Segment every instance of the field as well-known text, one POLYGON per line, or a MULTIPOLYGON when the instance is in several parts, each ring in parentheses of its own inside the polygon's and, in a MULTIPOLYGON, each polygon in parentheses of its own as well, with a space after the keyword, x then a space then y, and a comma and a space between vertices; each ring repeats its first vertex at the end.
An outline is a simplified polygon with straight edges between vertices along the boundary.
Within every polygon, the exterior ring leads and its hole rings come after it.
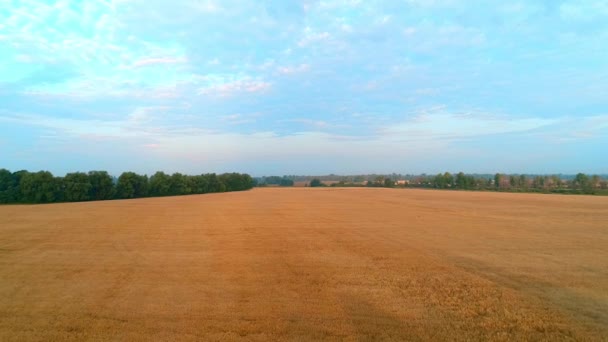
POLYGON ((384 340, 608 340, 608 201, 607 197, 357 188, 262 188, 244 192, 132 200, 26 206, 0 206, 0 341, 116 340, 120 341, 157 340, 384 340))

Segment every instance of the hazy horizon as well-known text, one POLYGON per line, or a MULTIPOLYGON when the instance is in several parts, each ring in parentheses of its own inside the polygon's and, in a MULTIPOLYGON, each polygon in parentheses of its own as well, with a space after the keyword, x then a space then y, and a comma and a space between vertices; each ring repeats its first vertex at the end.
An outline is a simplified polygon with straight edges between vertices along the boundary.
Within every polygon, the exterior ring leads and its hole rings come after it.
POLYGON ((257 176, 299 174, 303 175, 392 173, 435 174, 439 172, 555 174, 608 174, 605 156, 608 139, 608 3, 596 0, 502 2, 453 0, 357 1, 193 1, 94 0, 90 1, 35 1, 7 3, 0 11, 0 168, 50 171, 58 175, 73 171, 106 170, 114 175, 126 170, 150 174, 158 170, 191 174, 236 171, 257 176))

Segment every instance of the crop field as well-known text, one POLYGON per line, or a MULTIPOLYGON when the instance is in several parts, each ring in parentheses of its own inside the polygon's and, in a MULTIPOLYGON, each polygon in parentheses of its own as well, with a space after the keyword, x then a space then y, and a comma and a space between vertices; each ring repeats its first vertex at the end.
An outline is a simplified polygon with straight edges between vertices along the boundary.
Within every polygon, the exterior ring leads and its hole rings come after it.
POLYGON ((0 341, 111 340, 115 341, 290 340, 608 340, 608 197, 443 191, 352 188, 261 188, 244 192, 128 200, 24 206, 14 205, 0 206, 0 341))

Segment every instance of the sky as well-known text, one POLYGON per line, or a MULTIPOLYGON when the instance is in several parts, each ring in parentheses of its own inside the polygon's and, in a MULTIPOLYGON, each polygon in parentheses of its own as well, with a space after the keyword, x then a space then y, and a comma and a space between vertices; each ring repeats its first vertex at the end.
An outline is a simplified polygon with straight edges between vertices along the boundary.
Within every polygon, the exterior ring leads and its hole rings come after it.
POLYGON ((73 171, 106 170, 116 175, 125 170, 151 174, 157 170, 195 174, 211 172, 246 172, 256 176, 292 174, 428 173, 464 171, 470 173, 608 173, 608 2, 603 0, 492 1, 488 0, 267 0, 263 1, 209 0, 101 0, 71 1, 3 0, 0 5, 0 166, 12 170, 49 170, 58 175, 73 171))

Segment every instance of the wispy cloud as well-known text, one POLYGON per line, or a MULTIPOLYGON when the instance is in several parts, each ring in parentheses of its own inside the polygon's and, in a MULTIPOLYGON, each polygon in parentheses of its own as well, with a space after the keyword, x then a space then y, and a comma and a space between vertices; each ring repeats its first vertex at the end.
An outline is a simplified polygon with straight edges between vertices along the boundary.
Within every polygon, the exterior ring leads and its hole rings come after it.
POLYGON ((284 120, 284 122, 288 122, 297 123, 312 127, 318 129, 324 129, 333 126, 326 121, 320 120, 314 120, 302 118, 296 118, 298 119, 284 120))
POLYGON ((263 115, 261 113, 257 113, 245 114, 236 113, 236 114, 225 115, 221 117, 222 121, 229 123, 231 125, 240 125, 254 123, 263 115))
POLYGON ((508 133, 517 133, 530 131, 558 123, 563 119, 559 118, 553 118, 549 119, 537 118, 516 118, 508 116, 498 116, 472 112, 453 113, 443 110, 433 110, 429 112, 417 114, 413 117, 402 122, 395 122, 389 126, 383 127, 380 133, 392 136, 396 136, 408 139, 422 139, 427 140, 446 139, 450 140, 508 133))

